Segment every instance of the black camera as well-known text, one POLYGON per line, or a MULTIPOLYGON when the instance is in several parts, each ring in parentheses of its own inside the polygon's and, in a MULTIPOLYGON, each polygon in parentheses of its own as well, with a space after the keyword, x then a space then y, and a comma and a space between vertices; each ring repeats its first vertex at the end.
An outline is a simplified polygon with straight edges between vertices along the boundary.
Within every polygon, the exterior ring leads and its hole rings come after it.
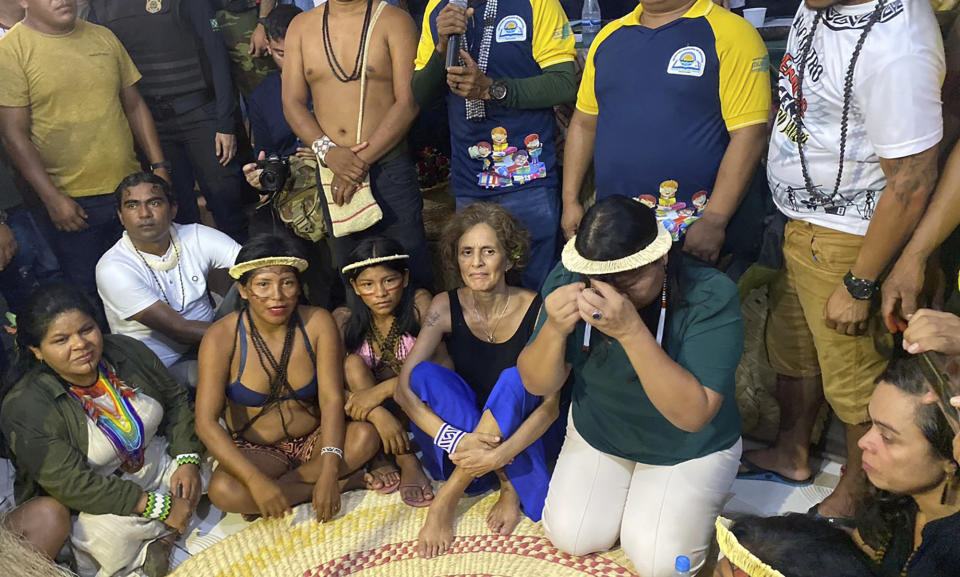
POLYGON ((282 158, 276 154, 271 154, 265 158, 257 161, 256 165, 258 169, 262 169, 259 179, 260 186, 263 192, 275 193, 282 190, 289 176, 290 171, 288 159, 282 158))

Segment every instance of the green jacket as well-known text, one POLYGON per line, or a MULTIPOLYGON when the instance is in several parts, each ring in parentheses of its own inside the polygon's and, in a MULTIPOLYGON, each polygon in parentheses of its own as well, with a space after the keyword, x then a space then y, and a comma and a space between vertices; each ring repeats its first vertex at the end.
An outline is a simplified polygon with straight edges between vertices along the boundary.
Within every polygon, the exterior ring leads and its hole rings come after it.
MULTIPOLYGON (((13 386, 0 407, 0 428, 9 443, 16 469, 15 494, 18 504, 39 495, 49 495, 72 510, 95 514, 131 515, 144 491, 136 483, 112 475, 102 476, 87 464, 87 416, 78 401, 68 394, 62 382, 46 365, 32 369, 13 386)), ((103 356, 125 383, 156 400, 162 405, 164 412, 157 434, 167 437, 170 456, 188 453, 203 453, 203 446, 195 434, 193 406, 186 389, 176 383, 152 351, 135 339, 119 335, 104 335, 103 356)))

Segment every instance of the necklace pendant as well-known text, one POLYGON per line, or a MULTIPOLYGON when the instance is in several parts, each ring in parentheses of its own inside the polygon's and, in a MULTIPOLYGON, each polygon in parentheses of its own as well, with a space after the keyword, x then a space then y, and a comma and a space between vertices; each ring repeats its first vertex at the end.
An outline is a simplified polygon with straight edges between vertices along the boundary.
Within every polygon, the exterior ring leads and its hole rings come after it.
POLYGON ((493 335, 489 335, 488 334, 487 339, 489 343, 494 343, 495 341, 495 339, 493 335))

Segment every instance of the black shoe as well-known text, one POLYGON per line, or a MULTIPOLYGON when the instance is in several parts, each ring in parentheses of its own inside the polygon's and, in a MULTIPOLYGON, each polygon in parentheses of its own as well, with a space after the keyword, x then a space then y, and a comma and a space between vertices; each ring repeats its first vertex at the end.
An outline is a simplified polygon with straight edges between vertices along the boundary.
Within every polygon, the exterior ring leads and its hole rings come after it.
POLYGON ((821 515, 818 511, 819 503, 814 505, 807 511, 806 515, 811 518, 824 521, 837 528, 849 531, 855 530, 856 526, 854 520, 855 519, 842 517, 828 517, 821 515))

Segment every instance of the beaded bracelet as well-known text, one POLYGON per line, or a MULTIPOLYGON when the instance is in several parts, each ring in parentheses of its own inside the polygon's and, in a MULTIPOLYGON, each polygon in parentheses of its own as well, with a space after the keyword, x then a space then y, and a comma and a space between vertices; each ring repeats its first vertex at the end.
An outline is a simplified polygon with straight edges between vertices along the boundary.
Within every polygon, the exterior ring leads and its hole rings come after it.
POLYGON ((338 455, 341 460, 344 458, 343 451, 339 448, 331 446, 326 446, 321 448, 320 454, 321 456, 328 453, 332 453, 338 455))
POLYGON ((185 454, 181 454, 176 457, 175 460, 178 467, 187 464, 191 464, 195 465, 200 466, 200 455, 196 453, 187 453, 185 454))
POLYGON ((156 492, 147 492, 147 502, 141 517, 156 520, 163 522, 169 517, 173 503, 173 499, 170 495, 156 492))
POLYGON ((433 440, 435 445, 451 455, 454 453, 466 433, 452 426, 447 423, 443 423, 433 440))

